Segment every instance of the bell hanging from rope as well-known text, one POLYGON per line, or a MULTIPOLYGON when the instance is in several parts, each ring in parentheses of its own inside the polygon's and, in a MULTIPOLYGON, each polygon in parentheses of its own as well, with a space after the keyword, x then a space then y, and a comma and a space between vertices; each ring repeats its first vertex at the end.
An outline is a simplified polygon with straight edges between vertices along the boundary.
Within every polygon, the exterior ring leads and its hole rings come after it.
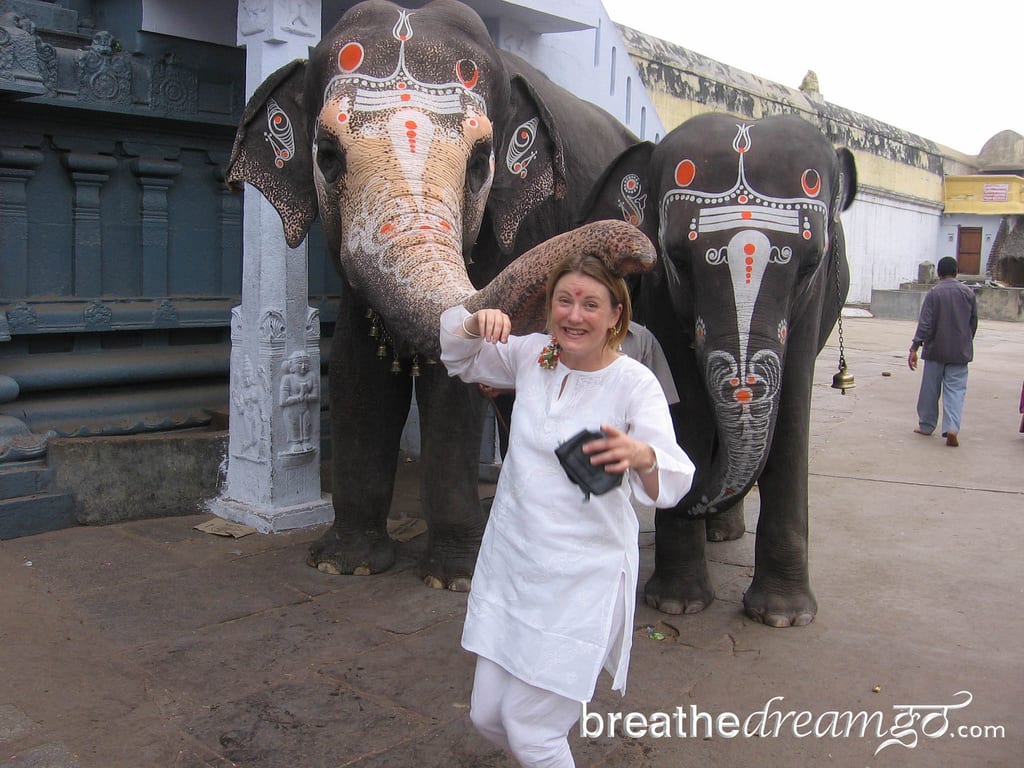
POLYGON ((836 374, 833 375, 831 388, 841 390, 841 394, 845 395, 847 389, 855 388, 854 376, 847 370, 845 359, 840 358, 839 368, 836 374))

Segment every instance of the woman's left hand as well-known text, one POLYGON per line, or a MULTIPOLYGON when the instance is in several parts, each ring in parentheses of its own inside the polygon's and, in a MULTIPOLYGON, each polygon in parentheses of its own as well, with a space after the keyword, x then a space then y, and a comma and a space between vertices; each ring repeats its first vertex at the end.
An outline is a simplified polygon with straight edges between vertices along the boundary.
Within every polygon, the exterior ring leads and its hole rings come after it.
POLYGON ((606 437, 588 442, 583 447, 584 454, 589 455, 593 464, 605 466, 605 470, 620 475, 632 468, 640 472, 648 471, 655 466, 656 456, 652 447, 648 444, 632 438, 624 432, 609 425, 604 424, 600 426, 606 437))

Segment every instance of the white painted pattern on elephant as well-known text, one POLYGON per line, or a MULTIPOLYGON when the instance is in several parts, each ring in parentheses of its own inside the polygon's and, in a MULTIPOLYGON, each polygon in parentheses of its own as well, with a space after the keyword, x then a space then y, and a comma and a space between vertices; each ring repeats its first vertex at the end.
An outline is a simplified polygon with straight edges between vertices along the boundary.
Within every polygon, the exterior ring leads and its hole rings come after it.
MULTIPOLYGON (((771 426, 782 369, 780 356, 773 350, 759 349, 750 353, 751 322, 767 269, 772 264, 786 264, 792 259, 792 248, 774 246, 766 233, 775 232, 812 239, 814 225, 824 227, 828 207, 815 197, 821 192, 821 175, 814 169, 805 169, 798 182, 806 197, 784 198, 760 194, 746 177, 744 157, 753 149, 752 125, 740 123, 731 145, 737 156, 737 176, 732 186, 718 192, 690 188, 698 179, 697 163, 685 157, 675 167, 676 187, 662 196, 660 241, 664 244, 669 208, 676 202, 695 209, 689 221, 688 240, 696 245, 702 235, 736 230, 724 247, 709 246, 702 255, 710 266, 728 266, 735 307, 739 358, 722 349, 705 354, 704 373, 726 449, 727 464, 720 491, 714 499, 704 498, 689 512, 699 515, 713 510, 722 502, 745 487, 761 465, 768 450, 768 433, 771 426)), ((698 318, 695 332, 698 349, 703 351, 708 332, 704 318, 698 318)), ((780 349, 785 346, 788 328, 782 320, 777 335, 780 349)))
POLYGON ((754 353, 746 363, 740 365, 734 356, 723 350, 712 351, 705 359, 705 378, 716 416, 727 462, 718 495, 713 500, 705 496, 687 512, 697 515, 712 513, 717 510, 717 506, 745 488, 763 461, 768 451, 768 438, 782 375, 782 367, 780 357, 772 350, 762 349, 754 353))
POLYGON ((268 131, 264 132, 264 136, 273 149, 275 156, 275 166, 280 169, 294 156, 294 135, 291 121, 286 113, 272 97, 267 100, 267 113, 268 131))
POLYGON ((466 104, 471 103, 481 112, 486 114, 486 103, 483 97, 472 90, 478 82, 479 72, 475 63, 469 60, 461 60, 452 66, 457 79, 444 83, 431 84, 421 81, 412 74, 406 64, 406 42, 413 37, 412 12, 401 9, 399 20, 391 32, 399 43, 398 62, 394 71, 386 77, 375 77, 357 72, 362 62, 361 45, 356 42, 345 44, 339 53, 339 74, 334 76, 325 87, 324 103, 354 89, 355 95, 353 110, 363 112, 375 112, 403 106, 414 107, 440 115, 449 114, 457 115, 465 112, 466 104))
POLYGON ((425 214, 422 209, 422 201, 405 195, 391 197, 388 185, 376 185, 360 198, 347 231, 349 252, 374 261, 374 280, 381 285, 406 285, 424 293, 462 282, 460 262, 452 263, 442 259, 388 259, 382 257, 398 247, 420 248, 425 243, 435 243, 439 253, 460 253, 457 230, 448 224, 448 220, 457 220, 458 200, 451 193, 448 200, 441 200, 441 208, 450 212, 445 216, 425 214))
POLYGON ((433 141, 436 129, 429 116, 419 110, 411 109, 399 109, 392 114, 387 123, 389 137, 396 156, 400 161, 405 182, 414 199, 422 205, 423 183, 429 155, 428 149, 433 141))
POLYGON ((620 184, 620 197, 617 203, 624 220, 636 226, 641 226, 644 220, 644 212, 648 194, 643 190, 640 178, 637 174, 631 173, 624 176, 620 184))
POLYGON ((536 151, 530 152, 536 140, 539 117, 534 117, 520 125, 512 135, 512 139, 506 154, 506 166, 510 173, 516 174, 525 179, 528 174, 528 166, 537 155, 536 151))
POLYGON ((806 169, 801 176, 801 188, 807 196, 790 198, 776 197, 759 193, 746 177, 744 158, 753 148, 751 132, 756 126, 737 123, 737 133, 733 141, 733 148, 737 154, 737 174, 735 182, 727 189, 717 192, 689 188, 697 179, 697 165, 687 157, 678 162, 675 174, 676 187, 662 197, 661 210, 662 229, 666 226, 668 208, 672 203, 683 202, 695 207, 696 211, 690 222, 688 238, 695 242, 702 233, 739 228, 753 228, 801 235, 805 240, 812 237, 812 213, 817 213, 825 220, 828 214, 826 204, 815 197, 821 192, 820 175, 815 169, 806 169))

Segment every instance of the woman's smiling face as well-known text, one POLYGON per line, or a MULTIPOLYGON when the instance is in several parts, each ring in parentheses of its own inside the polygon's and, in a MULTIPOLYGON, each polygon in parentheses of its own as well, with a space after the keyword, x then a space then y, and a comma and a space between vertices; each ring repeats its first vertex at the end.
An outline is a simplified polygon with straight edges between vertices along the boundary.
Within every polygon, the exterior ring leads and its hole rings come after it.
POLYGON ((549 318, 550 330, 560 347, 560 360, 570 368, 587 371, 599 370, 611 362, 616 353, 608 348, 609 331, 617 326, 622 312, 621 304, 613 306, 611 294, 607 287, 594 278, 575 272, 570 272, 562 276, 554 286, 549 318), (606 358, 605 350, 610 352, 612 356, 606 358))

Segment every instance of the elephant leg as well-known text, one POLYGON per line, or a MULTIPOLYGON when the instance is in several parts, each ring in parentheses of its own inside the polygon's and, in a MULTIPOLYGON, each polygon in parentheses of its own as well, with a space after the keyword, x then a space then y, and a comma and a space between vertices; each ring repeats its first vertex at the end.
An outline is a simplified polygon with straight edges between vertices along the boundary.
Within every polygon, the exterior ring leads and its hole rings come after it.
MULTIPOLYGON (((755 543, 755 570, 751 584, 743 598, 745 612, 752 619, 774 627, 803 626, 813 621, 818 606, 810 587, 808 565, 808 451, 810 396, 810 374, 804 363, 793 360, 788 368, 781 399, 775 433, 765 467, 758 480, 761 503, 755 543)), ((807 357, 813 365, 813 354, 807 357)))
POLYGON ((428 524, 428 545, 420 563, 420 576, 428 586, 462 592, 469 591, 477 554, 485 523, 478 491, 480 454, 486 399, 478 393, 476 385, 469 385, 450 377, 442 364, 422 365, 422 373, 415 382, 420 417, 422 477, 421 497, 428 524))
POLYGON ((346 295, 342 302, 333 340, 329 369, 334 525, 322 537, 311 545, 307 563, 327 573, 362 575, 384 571, 395 562, 395 545, 387 533, 387 519, 392 499, 402 431, 408 415, 412 386, 409 375, 391 373, 387 362, 376 358, 377 341, 368 336, 368 324, 362 311, 346 295))
POLYGON ((705 545, 706 533, 704 520, 688 518, 680 511, 659 509, 656 513, 655 560, 655 569, 644 589, 645 600, 648 605, 665 613, 675 615, 701 612, 715 599, 705 557, 705 545))
POLYGON ((715 542, 730 541, 742 538, 745 532, 744 500, 742 499, 727 511, 709 517, 705 520, 707 541, 715 542))

